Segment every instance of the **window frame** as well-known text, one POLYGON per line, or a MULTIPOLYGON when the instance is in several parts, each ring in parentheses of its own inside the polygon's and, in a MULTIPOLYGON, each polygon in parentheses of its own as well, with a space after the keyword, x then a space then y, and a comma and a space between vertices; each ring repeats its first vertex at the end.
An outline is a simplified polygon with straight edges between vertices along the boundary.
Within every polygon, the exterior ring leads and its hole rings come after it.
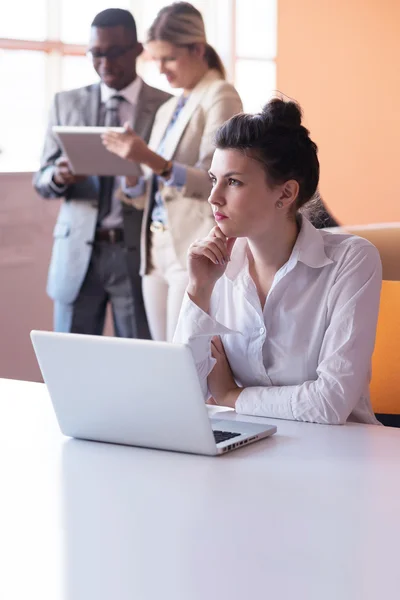
POLYGON ((71 44, 65 43, 60 40, 54 39, 47 39, 42 41, 36 40, 30 40, 6 38, 0 38, 0 50, 22 50, 43 52, 48 54, 53 53, 57 53, 61 56, 85 56, 87 49, 87 45, 71 44))

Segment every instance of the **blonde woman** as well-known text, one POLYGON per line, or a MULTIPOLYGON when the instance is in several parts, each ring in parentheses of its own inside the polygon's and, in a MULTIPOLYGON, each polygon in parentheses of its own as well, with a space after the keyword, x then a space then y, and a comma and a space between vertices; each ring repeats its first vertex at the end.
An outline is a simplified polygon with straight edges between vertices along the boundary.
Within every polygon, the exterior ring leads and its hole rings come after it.
POLYGON ((105 146, 111 151, 125 158, 142 164, 145 174, 139 181, 127 180, 123 195, 123 201, 144 212, 141 245, 141 272, 143 276, 143 292, 146 311, 152 337, 156 340, 172 340, 188 280, 186 265, 187 250, 194 240, 207 234, 213 224, 212 212, 207 201, 211 190, 211 183, 208 173, 214 149, 213 140, 216 131, 228 118, 242 111, 242 105, 236 89, 226 81, 224 67, 216 51, 207 43, 203 19, 200 12, 189 3, 179 2, 163 8, 159 13, 149 31, 146 48, 172 86, 183 90, 182 94, 166 102, 159 110, 156 116, 149 145, 129 128, 122 134, 107 131, 103 139, 105 146))

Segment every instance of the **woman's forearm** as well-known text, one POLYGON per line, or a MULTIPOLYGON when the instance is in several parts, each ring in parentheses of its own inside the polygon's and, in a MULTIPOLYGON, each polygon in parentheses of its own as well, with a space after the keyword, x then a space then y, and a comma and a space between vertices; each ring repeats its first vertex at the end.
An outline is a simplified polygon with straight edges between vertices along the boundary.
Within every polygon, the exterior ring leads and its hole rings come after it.
POLYGON ((168 161, 160 155, 148 148, 146 154, 145 158, 141 162, 151 169, 154 173, 159 174, 164 171, 169 161, 168 161))
POLYGON ((210 307, 210 303, 213 290, 214 286, 211 287, 207 286, 200 287, 193 283, 189 282, 187 289, 188 294, 190 299, 202 310, 209 315, 210 307))

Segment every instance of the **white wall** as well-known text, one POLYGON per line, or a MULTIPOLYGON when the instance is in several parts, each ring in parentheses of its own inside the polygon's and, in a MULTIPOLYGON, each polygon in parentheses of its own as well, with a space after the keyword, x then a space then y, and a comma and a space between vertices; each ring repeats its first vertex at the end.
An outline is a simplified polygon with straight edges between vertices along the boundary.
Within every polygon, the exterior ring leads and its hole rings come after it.
POLYGON ((37 196, 31 185, 32 175, 27 173, 0 173, 0 377, 39 381, 41 377, 31 345, 29 335, 30 329, 52 329, 52 304, 45 292, 46 280, 52 240, 52 231, 58 209, 58 201, 46 201, 37 196))

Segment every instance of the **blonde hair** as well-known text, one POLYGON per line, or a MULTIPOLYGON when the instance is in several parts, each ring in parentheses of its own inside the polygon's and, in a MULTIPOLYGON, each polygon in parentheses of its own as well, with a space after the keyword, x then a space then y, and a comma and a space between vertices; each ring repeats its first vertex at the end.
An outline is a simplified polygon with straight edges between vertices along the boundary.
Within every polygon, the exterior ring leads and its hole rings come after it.
POLYGON ((168 6, 162 8, 155 19, 148 32, 147 38, 147 42, 158 41, 163 41, 168 42, 176 46, 191 48, 194 44, 201 43, 205 44, 205 59, 210 69, 217 69, 224 79, 226 75, 225 70, 221 58, 213 47, 207 42, 204 23, 202 15, 194 6, 187 2, 176 2, 168 6))

